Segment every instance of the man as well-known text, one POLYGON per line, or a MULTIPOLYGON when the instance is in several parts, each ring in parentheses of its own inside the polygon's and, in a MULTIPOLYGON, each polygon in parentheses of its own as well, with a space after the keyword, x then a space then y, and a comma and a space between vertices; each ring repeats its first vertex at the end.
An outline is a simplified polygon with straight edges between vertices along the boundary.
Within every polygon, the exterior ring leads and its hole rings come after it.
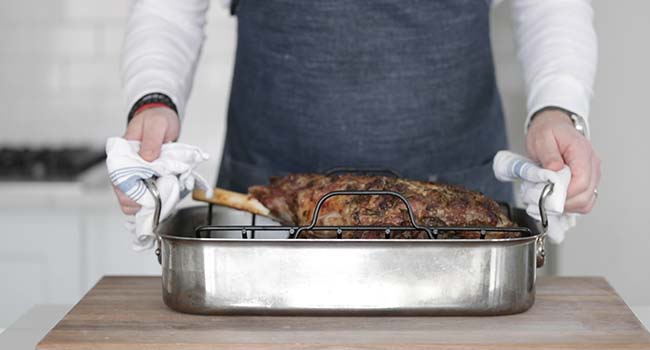
MULTIPOLYGON (((233 0, 231 11, 238 16, 237 51, 228 114, 228 126, 218 185, 242 192, 252 184, 264 183, 269 176, 297 172, 317 172, 340 166, 391 168, 410 178, 461 184, 499 200, 511 200, 511 186, 496 181, 491 170, 491 159, 498 150, 507 148, 506 132, 495 79, 489 37, 490 0, 329 0, 309 1, 287 0, 233 0)), ((592 23, 592 11, 589 0, 513 0, 519 52, 526 80, 528 106, 526 142, 529 156, 550 170, 560 170, 566 163, 573 172, 565 208, 566 212, 588 213, 595 203, 601 164, 588 139, 587 119, 596 63, 596 39, 592 23)), ((158 158, 161 144, 176 140, 204 37, 203 30, 209 0, 139 0, 134 3, 127 30, 122 72, 131 111, 125 138, 142 141, 141 156, 148 161, 158 158)), ((117 190, 124 213, 133 215, 140 207, 117 190)))

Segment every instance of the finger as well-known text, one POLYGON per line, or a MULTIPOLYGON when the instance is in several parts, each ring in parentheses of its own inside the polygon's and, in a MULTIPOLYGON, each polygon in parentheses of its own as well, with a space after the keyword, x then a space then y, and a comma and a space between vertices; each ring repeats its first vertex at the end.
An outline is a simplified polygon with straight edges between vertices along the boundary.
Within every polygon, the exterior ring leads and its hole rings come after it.
POLYGON ((112 187, 115 193, 118 197, 118 199, 122 200, 123 198, 130 199, 125 193, 116 186, 113 184, 112 183, 112 187))
POLYGON ((534 140, 532 145, 537 159, 542 165, 544 168, 557 171, 561 170, 565 164, 556 141, 554 136, 550 135, 541 135, 534 140))
POLYGON ((141 207, 138 203, 134 201, 121 191, 114 187, 115 192, 121 209, 124 214, 129 215, 133 215, 139 211, 141 207))
POLYGON ((138 141, 142 139, 142 129, 143 118, 135 116, 132 120, 131 120, 127 126, 127 128, 123 137, 128 140, 138 140, 138 141))
POLYGON ((592 178, 593 169, 592 164, 592 151, 591 146, 588 141, 584 140, 584 141, 575 142, 568 147, 565 155, 565 159, 571 170, 572 175, 568 190, 567 196, 570 198, 575 196, 588 190, 590 185, 593 183, 592 178))
POLYGON ((167 129, 166 123, 162 123, 158 118, 149 118, 144 121, 143 127, 142 144, 139 154, 145 161, 152 161, 158 158, 160 154, 161 147, 163 143, 167 129))
POLYGON ((131 199, 124 195, 122 196, 118 196, 118 201, 121 207, 133 207, 140 208, 140 204, 139 204, 131 199))
POLYGON ((133 200, 129 197, 122 191, 120 189, 113 185, 113 188, 116 195, 121 205, 126 205, 135 206, 139 204, 133 200))
POLYGON ((573 212, 585 214, 591 211, 596 201, 595 189, 597 188, 600 178, 600 160, 596 157, 592 157, 590 182, 587 189, 579 194, 568 198, 565 204, 565 212, 573 212))
POLYGON ((593 208, 596 202, 596 196, 593 191, 589 193, 585 192, 573 198, 572 199, 572 203, 567 202, 565 206, 565 212, 570 213, 575 213, 586 214, 590 212, 593 208))
POLYGON ((121 209, 124 214, 129 215, 135 215, 141 208, 141 206, 137 205, 139 206, 121 206, 121 209))

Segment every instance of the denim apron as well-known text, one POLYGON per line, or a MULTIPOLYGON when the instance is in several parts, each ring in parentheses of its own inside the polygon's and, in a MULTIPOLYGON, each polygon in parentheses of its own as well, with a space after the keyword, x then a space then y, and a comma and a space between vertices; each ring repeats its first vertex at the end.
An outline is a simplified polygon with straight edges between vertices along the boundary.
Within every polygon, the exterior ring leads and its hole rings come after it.
POLYGON ((217 186, 245 192, 248 186, 267 183, 269 177, 301 172, 322 172, 335 167, 386 168, 394 170, 407 178, 460 184, 503 201, 511 200, 511 186, 496 181, 491 170, 491 161, 496 151, 508 147, 499 94, 496 86, 489 36, 489 0, 238 0, 231 6, 238 19, 237 51, 228 114, 225 146, 217 186))

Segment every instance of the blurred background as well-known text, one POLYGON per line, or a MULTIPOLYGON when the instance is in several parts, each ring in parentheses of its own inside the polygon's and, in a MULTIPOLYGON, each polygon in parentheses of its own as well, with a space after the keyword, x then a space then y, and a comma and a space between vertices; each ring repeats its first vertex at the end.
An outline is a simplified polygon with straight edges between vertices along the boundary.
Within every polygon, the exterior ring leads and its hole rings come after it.
MULTIPOLYGON (((130 0, 22 0, 0 2, 0 204, 0 329, 5 328, 35 304, 73 304, 104 274, 159 274, 159 268, 152 252, 135 253, 101 162, 105 138, 123 134, 126 112, 120 85, 119 61, 130 0), (24 181, 26 171, 34 181, 24 181)), ((582 218, 563 244, 552 248, 547 274, 604 276, 645 323, 650 326, 650 274, 647 261, 650 251, 650 187, 647 182, 650 171, 650 119, 647 114, 650 49, 647 38, 650 28, 650 2, 645 0, 608 1, 595 0, 596 28, 599 38, 599 69, 590 119, 593 142, 603 161, 603 177, 597 206, 591 214, 582 218)), ((180 141, 197 145, 210 153, 213 157, 198 170, 214 181, 221 151, 236 35, 236 21, 218 1, 213 1, 206 29, 207 37, 184 122, 180 141)), ((522 153, 525 110, 525 96, 520 68, 516 58, 509 0, 493 8, 492 36, 499 83, 507 117, 511 148, 522 153)))

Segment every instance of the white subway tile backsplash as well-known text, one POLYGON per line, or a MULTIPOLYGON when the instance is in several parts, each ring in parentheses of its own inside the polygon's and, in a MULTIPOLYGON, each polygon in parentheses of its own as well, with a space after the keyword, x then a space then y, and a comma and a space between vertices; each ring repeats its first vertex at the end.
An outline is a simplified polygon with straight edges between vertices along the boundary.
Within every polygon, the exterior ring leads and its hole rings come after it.
POLYGON ((10 118, 8 123, 4 123, 0 131, 0 144, 16 144, 55 145, 88 143, 101 145, 108 136, 120 135, 124 132, 125 120, 119 101, 106 102, 101 100, 101 93, 94 98, 80 94, 75 97, 71 94, 47 97, 35 96, 31 99, 25 99, 18 101, 10 101, 4 106, 3 115, 10 118))
POLYGON ((43 61, 48 62, 62 58, 86 57, 95 55, 95 29, 92 23, 84 24, 56 24, 52 25, 24 24, 13 26, 0 25, 0 29, 3 34, 0 38, 0 55, 4 58, 17 58, 43 61))
POLYGON ((73 20, 95 20, 118 19, 124 19, 128 13, 132 0, 63 0, 64 14, 66 18, 73 20))
POLYGON ((208 11, 207 16, 208 23, 213 22, 222 22, 235 19, 235 17, 230 15, 230 5, 229 7, 230 0, 214 0, 210 2, 210 7, 208 11), (228 4, 225 3, 228 2, 228 4))
POLYGON ((61 0, 4 0, 0 2, 0 22, 4 24, 13 23, 55 23, 60 21, 62 11, 61 0))
POLYGON ((3 33, 0 37, 0 53, 4 58, 11 57, 27 57, 36 55, 37 53, 50 52, 50 32, 51 28, 47 27, 36 27, 29 25, 7 26, 3 25, 0 29, 3 33))
POLYGON ((115 59, 98 59, 91 61, 86 61, 78 60, 69 62, 66 67, 62 84, 64 86, 74 88, 90 88, 103 89, 118 93, 121 85, 120 79, 119 60, 115 59))
POLYGON ((226 96, 229 90, 231 77, 233 69, 236 41, 236 20, 228 14, 228 12, 221 8, 221 4, 215 2, 210 9, 208 23, 205 28, 206 38, 198 68, 195 76, 194 87, 194 91, 205 91, 206 89, 212 91, 226 89, 226 96))
POLYGON ((230 86, 230 82, 233 68, 231 59, 229 62, 212 62, 213 60, 208 57, 204 57, 201 61, 196 73, 194 81, 194 90, 201 91, 205 89, 215 90, 223 86, 230 86))
MULTIPOLYGON (((125 127, 125 109, 119 67, 127 15, 132 0, 16 0, 0 2, 0 105, 3 110, 0 132, 0 144, 9 143, 20 144, 31 143, 39 145, 89 142, 100 145, 109 136, 121 135, 125 127)), ((217 158, 221 147, 236 38, 236 20, 216 0, 208 14, 207 35, 192 97, 188 104, 186 124, 183 128, 183 140, 206 148, 217 158)), ((217 172, 215 163, 208 174, 217 172)))
POLYGON ((118 22, 112 23, 106 23, 97 29, 97 46, 98 54, 105 57, 110 57, 116 59, 120 59, 125 33, 125 23, 118 22))
POLYGON ((54 54, 67 57, 86 56, 90 56, 96 54, 96 26, 90 23, 86 23, 82 24, 68 25, 57 28, 53 31, 53 50, 54 54))
POLYGON ((0 95, 0 101, 13 95, 29 94, 46 90, 53 90, 61 88, 63 65, 57 62, 43 62, 37 61, 12 59, 14 60, 0 60, 0 95))
POLYGON ((209 22, 205 27, 206 41, 203 48, 202 57, 208 58, 212 62, 218 61, 225 62, 231 62, 234 57, 234 53, 236 45, 236 21, 230 18, 226 18, 225 20, 209 22))

